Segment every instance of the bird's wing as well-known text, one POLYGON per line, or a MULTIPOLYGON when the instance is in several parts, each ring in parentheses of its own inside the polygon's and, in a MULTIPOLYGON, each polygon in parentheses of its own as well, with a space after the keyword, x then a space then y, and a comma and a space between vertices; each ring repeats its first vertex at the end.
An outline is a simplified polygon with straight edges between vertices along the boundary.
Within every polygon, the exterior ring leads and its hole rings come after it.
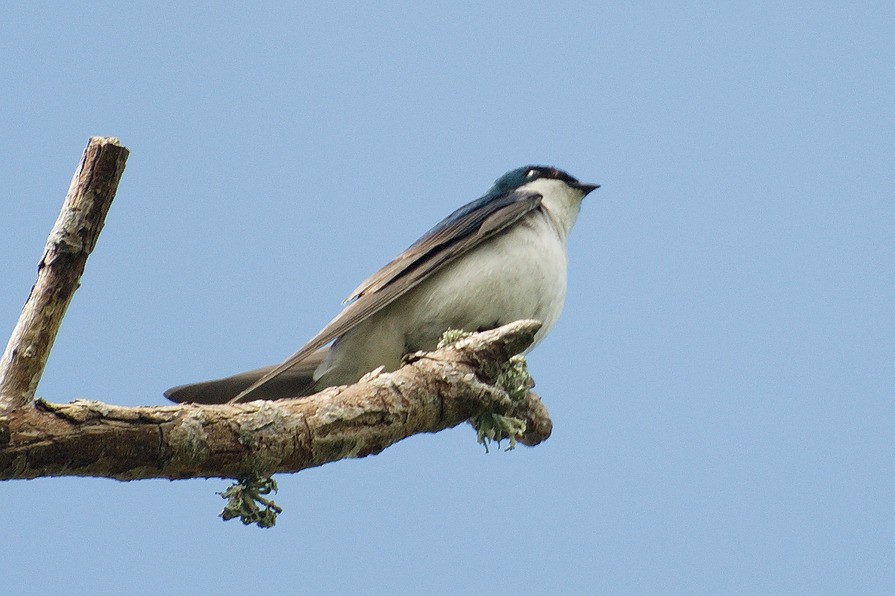
POLYGON ((437 225, 407 249, 361 284, 349 299, 348 305, 316 335, 294 354, 235 396, 230 402, 241 401, 255 390, 306 358, 320 348, 347 332, 359 323, 388 305, 453 260, 506 228, 540 206, 542 197, 539 193, 517 191, 499 196, 480 199, 460 208, 437 225))

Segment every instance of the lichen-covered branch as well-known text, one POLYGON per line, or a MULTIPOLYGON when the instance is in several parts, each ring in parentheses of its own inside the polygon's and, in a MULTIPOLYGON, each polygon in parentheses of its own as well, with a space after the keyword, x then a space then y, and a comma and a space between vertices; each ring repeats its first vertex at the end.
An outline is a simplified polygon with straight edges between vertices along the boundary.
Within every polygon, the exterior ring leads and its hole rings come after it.
POLYGON ((59 216, 51 232, 38 267, 38 276, 0 362, 0 415, 29 404, 32 400, 63 317, 81 277, 88 256, 93 249, 116 191, 129 151, 120 145, 116 139, 95 137, 90 139, 75 173, 59 216))
POLYGON ((118 407, 88 400, 56 405, 41 401, 17 409, 0 420, 0 479, 29 478, 44 476, 100 476, 120 479, 218 477, 234 478, 265 477, 278 472, 293 472, 342 459, 376 454, 397 441, 417 433, 436 432, 459 424, 487 411, 523 419, 527 430, 516 440, 533 446, 550 436, 551 422, 537 397, 530 392, 517 402, 495 384, 509 358, 527 348, 541 323, 521 320, 501 328, 476 334, 431 353, 413 355, 409 363, 393 373, 371 373, 354 385, 330 388, 318 394, 293 400, 263 401, 229 405, 182 405, 153 407, 118 407))

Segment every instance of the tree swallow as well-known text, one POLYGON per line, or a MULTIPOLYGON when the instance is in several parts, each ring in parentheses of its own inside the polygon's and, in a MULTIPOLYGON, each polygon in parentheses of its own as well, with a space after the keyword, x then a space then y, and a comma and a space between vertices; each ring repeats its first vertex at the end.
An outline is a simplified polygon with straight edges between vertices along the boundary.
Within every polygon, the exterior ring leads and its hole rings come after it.
POLYGON ((566 291, 566 238, 577 217, 582 199, 600 185, 582 183, 564 171, 544 166, 526 166, 511 171, 499 178, 485 195, 454 211, 388 264, 364 281, 346 300, 346 307, 315 336, 284 362, 221 379, 170 388, 164 395, 175 402, 217 403, 295 397, 315 393, 327 387, 353 383, 379 366, 390 372, 398 368, 405 353, 434 350, 442 334, 449 329, 476 331, 494 328, 521 319, 535 319, 543 322, 532 347, 542 340, 560 315, 566 291))

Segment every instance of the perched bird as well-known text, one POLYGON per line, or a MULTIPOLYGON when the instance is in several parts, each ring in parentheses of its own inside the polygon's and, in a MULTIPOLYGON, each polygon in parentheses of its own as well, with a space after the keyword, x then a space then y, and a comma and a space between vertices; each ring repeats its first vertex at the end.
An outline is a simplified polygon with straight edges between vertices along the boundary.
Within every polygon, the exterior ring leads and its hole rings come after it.
POLYGON ((330 386, 354 383, 367 373, 381 366, 390 371, 399 367, 403 354, 434 349, 444 331, 451 329, 473 331, 489 329, 521 319, 535 319, 544 323, 535 338, 535 345, 545 336, 560 315, 566 291, 566 238, 577 217, 582 199, 600 185, 582 183, 563 171, 547 166, 526 166, 511 171, 499 178, 485 195, 454 211, 388 264, 364 281, 347 299, 345 308, 303 347, 281 364, 249 371, 226 378, 171 388, 164 395, 175 402, 216 403, 294 397, 311 394, 330 386))

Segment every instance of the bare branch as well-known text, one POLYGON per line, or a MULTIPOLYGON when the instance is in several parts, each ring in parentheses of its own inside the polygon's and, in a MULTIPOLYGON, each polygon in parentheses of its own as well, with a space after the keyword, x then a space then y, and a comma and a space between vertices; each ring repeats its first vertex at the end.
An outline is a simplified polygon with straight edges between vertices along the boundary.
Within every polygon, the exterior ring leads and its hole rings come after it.
POLYGON ((534 321, 521 321, 490 331, 478 333, 435 352, 415 355, 413 361, 393 373, 372 373, 355 385, 330 388, 318 394, 298 399, 227 405, 194 405, 127 408, 89 401, 55 404, 38 401, 34 407, 19 408, 0 421, 0 479, 29 478, 44 476, 100 476, 120 479, 216 477, 241 478, 296 471, 343 459, 375 454, 403 438, 422 432, 436 432, 459 424, 487 410, 524 419, 527 429, 520 441, 531 446, 549 437, 551 424, 538 398, 532 393, 515 404, 502 389, 492 386, 507 359, 528 347, 541 323, 534 321))
POLYGON ((61 211, 48 239, 43 256, 38 266, 38 276, 0 362, 0 415, 24 406, 32 401, 63 316, 78 285, 88 256, 93 249, 116 191, 129 151, 120 145, 117 139, 94 137, 89 140, 73 178, 61 211))

